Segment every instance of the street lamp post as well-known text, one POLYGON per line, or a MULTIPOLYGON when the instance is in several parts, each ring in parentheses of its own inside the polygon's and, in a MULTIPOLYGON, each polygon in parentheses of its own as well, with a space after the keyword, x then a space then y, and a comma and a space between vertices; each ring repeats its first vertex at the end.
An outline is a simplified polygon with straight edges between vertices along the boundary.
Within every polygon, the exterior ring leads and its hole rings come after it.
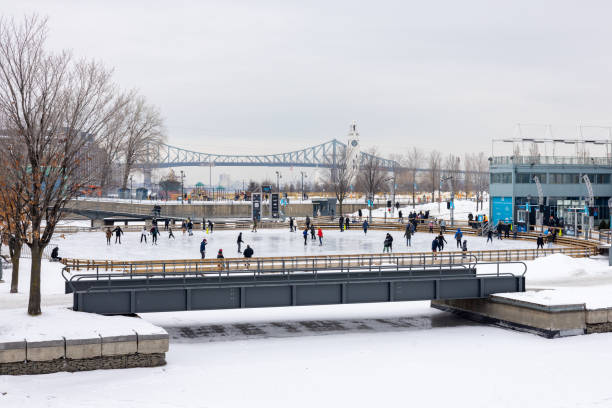
POLYGON ((305 172, 301 171, 301 197, 300 201, 301 203, 304 198, 304 177, 307 177, 307 175, 305 172))
POLYGON ((277 178, 277 190, 280 194, 280 178, 282 178, 282 176, 280 172, 279 171, 275 171, 277 178))
POLYGON ((183 170, 180 171, 181 177, 181 204, 184 204, 184 178, 185 174, 183 170))

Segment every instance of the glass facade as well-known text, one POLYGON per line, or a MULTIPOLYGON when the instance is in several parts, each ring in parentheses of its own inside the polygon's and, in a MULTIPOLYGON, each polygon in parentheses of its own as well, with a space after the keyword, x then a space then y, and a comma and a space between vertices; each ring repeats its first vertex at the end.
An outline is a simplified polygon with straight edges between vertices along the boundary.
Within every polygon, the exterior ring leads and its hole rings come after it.
POLYGON ((549 173, 549 184, 578 184, 580 181, 580 173, 549 173))
POLYGON ((493 184, 511 184, 512 182, 512 173, 507 172, 509 173, 491 173, 490 176, 490 183, 493 184))
POLYGON ((521 184, 531 184, 535 183, 534 177, 536 177, 537 176, 541 184, 546 184, 547 182, 547 177, 546 173, 517 173, 516 176, 516 183, 521 184))

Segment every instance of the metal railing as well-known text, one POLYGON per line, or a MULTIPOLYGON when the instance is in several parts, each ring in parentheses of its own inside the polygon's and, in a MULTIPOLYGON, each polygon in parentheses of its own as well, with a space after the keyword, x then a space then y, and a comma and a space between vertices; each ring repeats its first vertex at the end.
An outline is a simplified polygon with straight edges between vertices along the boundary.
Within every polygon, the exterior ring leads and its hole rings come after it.
POLYGON ((425 253, 393 254, 370 254, 286 257, 203 259, 148 261, 89 261, 83 262, 77 259, 63 259, 62 261, 68 270, 92 270, 98 274, 102 271, 119 271, 127 275, 157 273, 196 273, 223 272, 247 270, 263 273, 264 272, 289 270, 323 270, 338 269, 342 270, 353 267, 364 267, 371 268, 392 266, 396 268, 428 265, 438 267, 444 266, 451 267, 455 265, 475 265, 478 259, 473 255, 460 252, 452 252, 441 254, 436 254, 429 252, 425 253))
POLYGON ((73 293, 84 289, 76 286, 80 282, 94 282, 103 284, 90 286, 84 291, 116 291, 124 289, 146 288, 155 289, 198 287, 209 285, 217 287, 224 285, 236 285, 237 283, 260 286, 285 282, 293 284, 308 283, 315 281, 335 282, 344 281, 401 280, 467 278, 494 276, 517 276, 512 273, 499 271, 501 265, 522 265, 520 276, 525 276, 528 267, 521 261, 508 261, 486 262, 481 265, 495 264, 497 268, 495 273, 476 274, 476 264, 469 261, 462 263, 450 261, 433 265, 427 262, 400 266, 398 264, 376 265, 372 263, 365 265, 318 266, 310 267, 288 267, 284 269, 264 268, 260 267, 249 269, 244 267, 239 270, 231 270, 176 272, 152 272, 144 274, 103 273, 89 274, 78 274, 67 277, 67 268, 62 269, 62 275, 73 293), (465 273, 458 273, 462 268, 465 273))

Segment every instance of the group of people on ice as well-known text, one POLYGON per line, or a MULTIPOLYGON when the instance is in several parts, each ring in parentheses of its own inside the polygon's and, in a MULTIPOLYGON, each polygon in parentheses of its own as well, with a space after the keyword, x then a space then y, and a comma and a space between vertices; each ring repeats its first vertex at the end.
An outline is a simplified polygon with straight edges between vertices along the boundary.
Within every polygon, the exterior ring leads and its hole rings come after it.
MULTIPOLYGON (((319 246, 323 246, 323 231, 321 227, 316 228, 308 215, 305 219, 305 223, 304 228, 302 231, 305 247, 307 244, 309 234, 312 241, 316 241, 318 236, 319 246)), ((298 227, 297 223, 293 217, 290 217, 289 222, 290 232, 296 232, 298 227)))

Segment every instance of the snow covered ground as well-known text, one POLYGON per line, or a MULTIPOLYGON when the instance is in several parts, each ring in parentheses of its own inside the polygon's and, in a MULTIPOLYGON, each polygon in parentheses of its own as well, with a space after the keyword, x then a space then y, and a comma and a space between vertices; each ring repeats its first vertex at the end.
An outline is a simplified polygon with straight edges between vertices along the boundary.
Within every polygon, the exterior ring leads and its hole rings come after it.
POLYGON ((165 367, 55 374, 17 377, 0 376, 0 405, 10 407, 172 407, 303 407, 326 406, 375 407, 405 405, 443 407, 568 407, 609 406, 612 400, 607 361, 612 358, 610 347, 612 334, 599 334, 550 340, 529 334, 471 323, 430 308, 427 302, 209 312, 174 313, 145 316, 147 320, 165 327, 197 327, 222 322, 221 330, 231 327, 255 331, 266 322, 288 322, 300 327, 311 327, 322 319, 327 326, 343 327, 346 320, 369 323, 369 318, 405 323, 390 331, 377 331, 364 327, 330 332, 310 330, 299 336, 246 337, 230 335, 223 337, 194 337, 172 342, 165 367), (430 321, 429 325, 417 322, 430 321))
POLYGON ((27 316, 26 309, 0 309, 0 342, 21 341, 25 338, 29 341, 44 341, 64 338, 71 339, 91 338, 101 336, 109 336, 132 335, 135 329, 139 334, 161 334, 166 333, 158 327, 145 320, 136 318, 120 316, 105 316, 88 313, 74 312, 63 306, 52 306, 45 308, 45 314, 34 318, 27 316))
MULTIPOLYGON (((446 209, 446 203, 444 200, 441 204, 435 203, 417 204, 414 208, 410 205, 400 207, 404 218, 407 218, 409 213, 415 211, 417 212, 430 210, 430 217, 439 218, 450 219, 450 209, 446 209)), ((481 209, 479 204, 479 210, 476 212, 476 202, 469 200, 455 200, 454 219, 467 221, 468 214, 471 213, 475 216, 478 214, 487 215, 489 214, 489 201, 484 202, 484 208, 481 209)), ((372 217, 385 217, 385 212, 387 212, 387 217, 398 217, 398 211, 394 209, 392 212, 388 212, 386 208, 380 208, 372 210, 372 217)), ((369 214, 368 210, 365 207, 362 211, 364 215, 369 214)), ((359 213, 356 212, 351 215, 356 215, 359 213)))
MULTIPOLYGON (((111 245, 107 247, 104 232, 81 232, 74 234, 66 234, 64 238, 56 237, 53 242, 59 249, 60 256, 71 258, 127 260, 162 259, 190 259, 199 257, 199 245, 203 237, 208 241, 207 258, 215 257, 218 250, 222 248, 226 257, 238 257, 236 242, 239 231, 223 230, 208 234, 200 230, 194 232, 194 236, 183 235, 180 230, 174 232, 176 239, 168 239, 168 233, 162 230, 157 245, 152 245, 150 235, 147 244, 139 242, 141 232, 127 232, 122 238, 123 245, 114 244, 114 236, 111 245)), ((305 247, 302 231, 291 232, 287 229, 262 229, 255 233, 243 230, 243 241, 254 249, 255 255, 260 257, 371 253, 381 253, 386 232, 371 230, 365 236, 361 228, 355 227, 347 231, 324 230, 324 246, 319 246, 318 241, 311 241, 310 234, 305 247)), ((535 242, 508 239, 495 240, 487 245, 485 237, 467 236, 463 238, 468 241, 468 250, 534 248, 535 242)), ((395 252, 411 252, 430 251, 435 234, 417 233, 412 240, 412 246, 408 247, 403 236, 403 231, 390 232, 394 239, 393 248, 395 252)), ((458 250, 452 233, 445 235, 448 242, 446 250, 458 250)))

